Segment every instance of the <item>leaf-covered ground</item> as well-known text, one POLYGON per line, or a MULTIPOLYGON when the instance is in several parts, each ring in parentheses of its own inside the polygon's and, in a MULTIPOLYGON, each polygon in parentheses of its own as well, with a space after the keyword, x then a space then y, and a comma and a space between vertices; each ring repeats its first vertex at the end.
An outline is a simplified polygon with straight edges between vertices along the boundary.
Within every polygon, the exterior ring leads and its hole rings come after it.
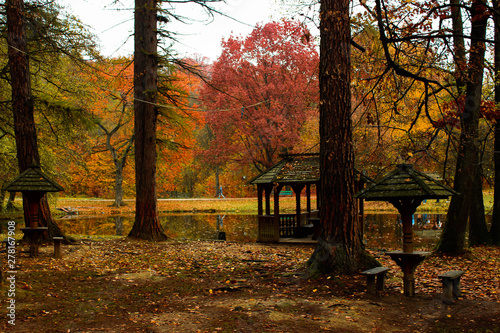
MULTIPOLYGON (((434 256, 426 260, 416 271, 417 296, 409 298, 402 295, 402 275, 398 267, 382 253, 373 253, 382 264, 391 268, 385 291, 376 296, 365 294, 366 282, 360 274, 345 277, 325 276, 309 280, 303 277, 306 262, 314 248, 309 245, 272 245, 217 242, 176 242, 152 243, 133 241, 124 238, 116 240, 83 240, 77 245, 64 246, 63 259, 53 259, 51 246, 41 247, 41 257, 31 259, 24 253, 17 253, 16 296, 16 313, 15 326, 9 325, 6 315, 7 297, 2 297, 0 331, 25 332, 500 332, 500 252, 499 248, 481 247, 472 249, 470 253, 457 257, 434 256), (451 269, 462 269, 466 272, 462 279, 462 297, 452 305, 444 305, 440 299, 441 285, 436 275, 451 269)), ((4 283, 2 295, 6 295, 8 285, 4 283)))

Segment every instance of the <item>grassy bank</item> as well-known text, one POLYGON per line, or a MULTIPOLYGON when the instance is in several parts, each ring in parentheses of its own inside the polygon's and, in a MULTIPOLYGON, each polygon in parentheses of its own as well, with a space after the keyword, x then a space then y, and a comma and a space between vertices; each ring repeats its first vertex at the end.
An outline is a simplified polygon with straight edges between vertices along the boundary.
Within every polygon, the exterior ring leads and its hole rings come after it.
MULTIPOLYGON (((257 214, 258 210, 257 198, 230 198, 226 199, 206 198, 200 198, 196 199, 160 199, 158 202, 158 212, 169 213, 206 212, 216 213, 257 214)), ((93 199, 87 199, 61 198, 57 200, 57 207, 70 207, 76 209, 82 214, 133 214, 135 211, 135 202, 131 200, 126 201, 125 206, 118 208, 112 206, 112 201, 93 199)), ((449 201, 445 200, 429 200, 421 205, 416 213, 445 213, 449 205, 449 201)), ((397 213, 396 209, 389 203, 374 201, 372 202, 365 202, 364 211, 368 213, 386 212, 397 213)), ((294 197, 280 197, 280 212, 285 213, 294 213, 296 205, 294 197)), ((317 207, 316 198, 311 198, 311 206, 314 210, 317 207)), ((301 204, 302 211, 306 209, 306 199, 303 198, 301 204)), ((487 212, 491 206, 491 203, 487 204, 485 199, 486 208, 487 212)), ((271 211, 273 211, 274 203, 271 199, 271 211)))
MULTIPOLYGON (((248 214, 257 214, 258 209, 257 202, 257 198, 229 198, 225 199, 209 198, 195 198, 191 199, 159 199, 158 204, 158 209, 160 213, 181 213, 204 212, 217 213, 248 214)), ((125 206, 117 208, 113 206, 113 200, 109 199, 89 198, 79 198, 60 197, 56 198, 51 198, 49 202, 54 215, 65 215, 61 211, 57 209, 63 207, 72 209, 83 215, 110 214, 115 214, 126 215, 135 213, 135 201, 132 199, 126 199, 125 206)), ((449 205, 449 200, 428 200, 418 208, 417 213, 446 213, 449 205)), ((393 206, 386 202, 372 201, 374 202, 365 202, 365 213, 390 212, 394 213, 397 212, 393 206)), ((280 198, 280 211, 283 213, 291 213, 295 212, 295 197, 286 196, 280 198)), ((5 212, 0 215, 6 218, 12 218, 16 215, 22 216, 22 203, 19 198, 15 203, 18 212, 5 212)), ((486 212, 490 212, 493 202, 493 193, 490 191, 484 193, 484 200, 486 212)), ((316 208, 316 197, 311 198, 311 207, 316 208)), ((303 210, 306 209, 306 199, 302 198, 301 205, 303 210)), ((270 207, 274 207, 273 199, 270 207)))

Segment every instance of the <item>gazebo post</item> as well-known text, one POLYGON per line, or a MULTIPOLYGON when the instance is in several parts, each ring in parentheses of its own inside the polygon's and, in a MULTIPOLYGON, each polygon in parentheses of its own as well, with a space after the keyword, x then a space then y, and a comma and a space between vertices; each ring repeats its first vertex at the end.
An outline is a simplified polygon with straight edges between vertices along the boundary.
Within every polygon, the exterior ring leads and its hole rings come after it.
POLYGON ((40 200, 44 193, 42 192, 24 192, 23 195, 25 197, 25 201, 27 204, 28 208, 28 219, 26 227, 33 228, 38 228, 40 202, 40 200))
POLYGON ((258 216, 264 215, 263 214, 263 186, 262 184, 258 184, 257 186, 258 198, 258 216))
POLYGON ((280 221, 279 202, 279 194, 283 186, 277 183, 276 183, 274 187, 274 241, 279 241, 280 235, 280 221))
POLYGON ((297 184, 291 186, 295 194, 296 208, 296 226, 294 232, 294 237, 299 238, 297 237, 302 237, 301 226, 301 192, 305 185, 301 184, 295 185, 297 184))
POLYGON ((307 201, 306 201, 308 217, 311 217, 311 198, 310 183, 306 184, 306 195, 307 201))
POLYGON ((412 215, 401 215, 402 219, 403 231, 403 252, 409 253, 413 253, 413 242, 412 221, 412 215))
POLYGON ((266 206, 265 211, 266 211, 265 215, 271 215, 271 209, 270 196, 273 189, 273 188, 272 184, 271 186, 265 186, 265 199, 266 203, 265 206, 266 206))
POLYGON ((402 223, 403 229, 403 252, 408 253, 413 253, 413 234, 412 217, 416 210, 423 200, 423 199, 402 198, 398 200, 388 200, 397 209, 401 216, 402 223))
POLYGON ((320 182, 317 182, 316 185, 316 193, 317 197, 316 208, 318 211, 321 211, 321 203, 322 199, 320 194, 321 192, 321 186, 320 182))
POLYGON ((47 228, 39 228, 39 216, 40 200, 44 194, 44 192, 23 192, 24 202, 27 206, 28 215, 27 218, 28 219, 26 227, 21 229, 25 234, 28 240, 29 246, 29 251, 30 257, 37 257, 39 254, 39 240, 43 235, 47 228))

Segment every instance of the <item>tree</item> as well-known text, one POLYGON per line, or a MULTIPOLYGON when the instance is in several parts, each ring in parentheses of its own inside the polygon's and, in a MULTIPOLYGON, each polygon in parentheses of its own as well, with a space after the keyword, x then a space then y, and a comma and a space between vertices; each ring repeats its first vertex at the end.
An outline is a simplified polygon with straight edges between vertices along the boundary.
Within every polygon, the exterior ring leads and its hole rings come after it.
MULTIPOLYGON (((376 0, 375 14, 378 23, 380 36, 388 66, 398 75, 409 78, 423 85, 424 92, 422 105, 428 120, 437 127, 436 137, 440 130, 438 123, 428 112, 430 98, 454 103, 455 112, 460 115, 458 139, 450 128, 445 128, 446 134, 457 148, 454 187, 461 194, 453 197, 448 212, 448 216, 438 249, 444 252, 462 252, 465 246, 465 236, 468 221, 480 224, 471 226, 476 231, 480 227, 485 231, 484 209, 475 209, 482 200, 482 190, 481 158, 478 132, 482 98, 481 91, 484 61, 486 23, 489 15, 484 1, 472 1, 469 7, 460 2, 453 0, 447 3, 422 1, 406 3, 402 4, 376 0), (408 49, 412 50, 420 46, 425 52, 419 57, 406 57, 408 49), (469 30, 462 20, 462 10, 468 11, 471 17, 469 30), (453 56, 455 71, 452 75, 447 75, 450 55, 453 56), (464 37, 471 39, 469 44, 463 42, 464 37), (417 15, 407 15, 410 11, 417 15), (409 19, 400 20, 404 16, 409 19)), ((475 242, 483 242, 478 238, 485 233, 475 233, 475 242)), ((446 154, 445 161, 449 158, 446 154)))
POLYGON ((169 63, 163 66, 159 78, 159 103, 166 106, 160 110, 158 128, 159 136, 158 187, 158 193, 164 196, 175 195, 180 192, 191 194, 194 184, 193 180, 197 177, 197 167, 192 164, 195 152, 196 137, 200 127, 204 125, 204 113, 199 111, 198 93, 201 82, 200 76, 196 74, 197 68, 203 68, 192 59, 182 59, 182 65, 169 63))
POLYGON ((94 117, 94 122, 103 131, 104 142, 100 145, 94 148, 95 153, 103 151, 105 149, 111 156, 115 171, 114 175, 115 183, 114 187, 115 197, 114 207, 120 207, 124 205, 123 199, 124 193, 123 187, 124 175, 124 169, 128 158, 132 151, 134 140, 133 130, 131 124, 132 121, 131 98, 130 94, 133 90, 132 86, 133 76, 133 68, 131 59, 115 59, 106 64, 100 65, 96 64, 102 71, 98 71, 96 81, 100 88, 93 100, 92 106, 94 117))
POLYGON ((367 257, 364 250, 360 230, 359 220, 356 216, 354 197, 354 154, 352 140, 351 117, 351 96, 350 87, 351 81, 349 0, 322 0, 320 7, 320 70, 319 74, 320 92, 320 179, 319 194, 321 198, 320 216, 321 234, 318 240, 318 244, 309 262, 311 271, 327 272, 352 273, 365 266, 367 257))
MULTIPOLYGON (((17 158, 20 174, 34 164, 40 165, 40 160, 34 115, 33 99, 31 89, 30 71, 25 27, 23 17, 25 13, 24 8, 24 4, 22 0, 6 0, 7 31, 8 53, 11 81, 12 93, 12 108, 14 119, 14 131, 16 140, 17 158)), ((49 237, 58 236, 62 235, 61 230, 53 220, 50 211, 46 195, 40 199, 39 219, 38 223, 42 226, 48 226, 48 230, 49 237)), ((29 209, 26 198, 23 197, 24 216, 26 225, 30 225, 29 209)))
MULTIPOLYGON (((495 185, 494 190, 493 213, 490 231, 493 243, 500 246, 500 122, 497 120, 494 126, 494 181, 495 185)), ((495 93, 495 103, 500 105, 500 2, 495 0, 493 4, 495 11, 493 15, 495 29, 494 33, 495 45, 494 53, 495 93)))
POLYGON ((256 26, 250 35, 245 38, 232 36, 222 42, 222 53, 210 70, 210 77, 199 95, 206 110, 207 123, 214 138, 205 154, 211 159, 211 164, 219 169, 228 162, 235 161, 245 164, 251 164, 259 171, 263 171, 277 162, 278 154, 300 148, 300 132, 307 120, 314 115, 317 104, 317 74, 318 56, 314 42, 308 29, 298 22, 285 20, 256 26))
POLYGON ((135 0, 135 9, 134 76, 134 122, 135 146, 136 194, 136 210, 135 221, 128 236, 153 241, 161 241, 167 238, 158 219, 156 184, 156 147, 157 105, 157 92, 158 88, 157 75, 158 66, 157 53, 157 0, 135 0))
MULTIPOLYGON (((485 51, 485 42, 487 23, 489 15, 487 8, 482 1, 473 0, 470 8, 471 22, 471 39, 470 52, 466 75, 467 75, 464 108, 460 116, 461 129, 454 182, 454 189, 461 194, 452 197, 448 211, 447 218, 437 250, 442 252, 457 253, 463 252, 466 246, 465 237, 467 222, 480 219, 484 221, 484 209, 471 211, 482 198, 482 187, 481 182, 482 178, 480 168, 481 163, 480 148, 478 140, 478 133, 482 92, 483 75, 485 51), (480 216, 473 216, 471 212, 475 212, 480 216)), ((463 59, 456 63, 459 68, 463 66, 463 59)))

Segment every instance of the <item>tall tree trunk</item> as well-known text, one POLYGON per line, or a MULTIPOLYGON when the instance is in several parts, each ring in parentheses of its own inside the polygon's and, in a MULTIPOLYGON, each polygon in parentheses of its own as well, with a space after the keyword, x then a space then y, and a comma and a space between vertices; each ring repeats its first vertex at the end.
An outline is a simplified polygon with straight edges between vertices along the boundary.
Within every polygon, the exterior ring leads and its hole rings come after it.
MULTIPOLYGON (((40 158, 37 143, 37 137, 31 88, 28 56, 24 20, 23 22, 24 5, 22 0, 6 0, 8 53, 12 91, 12 103, 17 154, 18 165, 20 173, 24 172, 28 167, 34 164, 40 165, 40 158)), ((40 203, 39 219, 38 224, 49 227, 48 238, 55 236, 62 236, 62 232, 53 220, 45 194, 40 203)), ((24 216, 26 225, 29 226, 29 218, 28 209, 25 198, 23 198, 24 216)))
POLYGON ((218 166, 216 166, 215 171, 215 197, 217 197, 219 196, 220 186, 220 167, 218 166))
POLYGON ((157 0, 135 0, 135 34, 134 57, 134 85, 135 149, 136 183, 136 212, 134 225, 128 236, 153 241, 159 241, 167 239, 158 218, 156 186, 156 153, 157 97, 157 0))
POLYGON ((8 200, 6 206, 6 210, 9 211, 13 211, 15 208, 14 202, 16 194, 16 192, 10 192, 8 200))
POLYGON ((474 188, 471 199, 472 200, 470 209, 469 224, 469 246, 486 245, 491 243, 490 235, 488 229, 486 222, 485 211, 482 188, 482 168, 480 164, 477 168, 474 184, 473 183, 474 188))
POLYGON ((471 210, 472 195, 477 192, 474 187, 478 179, 477 174, 480 163, 480 157, 478 137, 480 108, 484 64, 485 46, 484 42, 488 17, 486 7, 478 0, 473 0, 471 7, 472 24, 471 35, 471 42, 467 78, 465 103, 463 111, 460 116, 461 126, 454 185, 454 189, 461 194, 452 197, 448 211, 447 218, 437 250, 441 252, 454 253, 459 253, 464 251, 466 247, 465 237, 467 225, 471 210))
POLYGON ((120 164, 116 165, 115 166, 115 199, 114 206, 116 207, 120 207, 124 205, 123 198, 123 166, 120 164))
POLYGON ((6 195, 6 191, 2 190, 1 192, 0 190, 0 213, 4 211, 4 203, 6 195))
MULTIPOLYGON (((494 197, 492 221, 490 231, 492 242, 496 245, 500 245, 500 123, 497 119, 494 129, 494 173, 495 177, 494 188, 494 197)), ((494 14, 495 32, 494 36, 495 40, 494 62, 495 72, 495 101, 497 105, 500 104, 500 13, 500 0, 494 0, 493 5, 495 10, 494 14)))
POLYGON ((334 271, 340 273, 352 273, 365 265, 362 261, 365 257, 361 238, 359 221, 357 217, 354 199, 354 157, 351 126, 350 57, 350 35, 349 0, 321 0, 320 12, 320 120, 320 196, 322 200, 320 212, 321 234, 318 240, 318 245, 309 261, 311 273, 320 272, 325 273, 334 271))

